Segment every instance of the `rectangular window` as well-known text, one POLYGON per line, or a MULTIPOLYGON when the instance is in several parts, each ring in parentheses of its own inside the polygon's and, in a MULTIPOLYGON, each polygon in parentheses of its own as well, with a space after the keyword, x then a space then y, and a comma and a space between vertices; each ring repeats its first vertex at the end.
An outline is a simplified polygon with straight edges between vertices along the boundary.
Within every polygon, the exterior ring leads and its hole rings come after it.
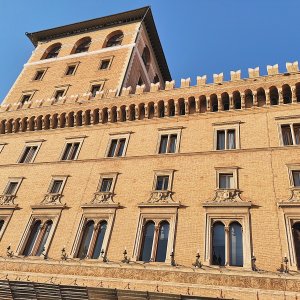
POLYGON ((224 130, 217 130, 217 150, 223 150, 232 149, 236 149, 235 134, 235 129, 228 129, 224 130))
POLYGON ((4 194, 9 195, 14 195, 16 192, 17 188, 19 184, 19 182, 12 181, 10 182, 9 183, 6 189, 4 194))
POLYGON ((300 171, 293 170, 292 172, 293 180, 293 185, 296 187, 300 187, 300 171))
POLYGON ((52 185, 50 189, 50 193, 53 194, 57 194, 61 193, 62 188, 64 181, 62 180, 53 180, 52 185))
POLYGON ((110 66, 110 64, 111 60, 109 59, 105 59, 101 61, 100 66, 100 70, 104 70, 109 68, 110 66))
POLYGON ((21 101, 22 104, 24 104, 30 101, 32 95, 30 94, 25 94, 27 95, 23 95, 21 101))
POLYGON ((110 192, 111 190, 112 185, 113 181, 113 178, 103 178, 102 181, 100 189, 100 192, 110 192))
POLYGON ((126 142, 126 139, 125 138, 122 138, 118 139, 112 139, 111 142, 108 154, 108 157, 113 157, 122 156, 124 155, 124 151, 126 142))
POLYGON ((65 93, 65 90, 57 90, 55 93, 54 97, 56 100, 57 102, 59 99, 59 98, 63 97, 65 93))
POLYGON ((300 124, 284 124, 286 125, 281 125, 281 127, 282 141, 284 146, 291 145, 299 145, 300 143, 300 124))
POLYGON ((222 189, 233 189, 234 187, 234 179, 233 174, 219 174, 219 188, 222 189))
POLYGON ((72 143, 67 143, 65 147, 65 149, 61 158, 61 160, 75 160, 77 158, 79 150, 80 144, 80 142, 74 142, 72 143))
POLYGON ((169 182, 169 176, 157 176, 156 185, 156 190, 168 190, 169 182))
POLYGON ((35 81, 39 81, 42 80, 45 72, 45 70, 40 70, 38 71, 37 71, 35 76, 34 79, 35 81))
POLYGON ((75 74, 76 66, 77 65, 69 65, 67 68, 65 75, 67 76, 74 75, 75 74))
POLYGON ((159 149, 159 153, 174 153, 176 152, 177 138, 177 134, 169 134, 167 135, 161 135, 160 145, 159 149))
POLYGON ((19 163, 29 163, 33 162, 33 160, 37 152, 38 148, 38 146, 27 146, 24 151, 22 157, 21 155, 21 160, 20 158, 19 163))
POLYGON ((98 91, 99 92, 101 89, 101 85, 93 85, 91 88, 92 97, 96 97, 98 91))

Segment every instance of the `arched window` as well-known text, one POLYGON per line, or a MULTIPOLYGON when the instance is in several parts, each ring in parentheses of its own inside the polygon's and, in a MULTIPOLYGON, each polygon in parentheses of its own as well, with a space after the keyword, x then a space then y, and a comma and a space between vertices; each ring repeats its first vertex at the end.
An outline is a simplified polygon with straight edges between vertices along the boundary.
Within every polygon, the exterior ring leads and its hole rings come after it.
POLYGON ((158 117, 160 117, 160 118, 165 116, 165 115, 164 100, 163 102, 162 100, 158 102, 158 117))
POLYGON ((189 108, 189 114, 194 114, 196 111, 196 104, 195 99, 194 97, 190 97, 188 100, 189 108))
POLYGON ((124 122, 125 120, 126 122, 126 105, 125 107, 124 105, 120 107, 120 121, 124 122))
POLYGON ((179 99, 178 102, 178 109, 179 115, 185 115, 186 111, 185 113, 185 103, 184 99, 179 99))
POLYGON ((121 45, 124 37, 124 35, 122 31, 118 31, 111 34, 107 37, 107 40, 104 46, 104 48, 110 47, 117 46, 121 45))
POLYGON ((4 220, 0 220, 0 233, 4 225, 4 220))
POLYGON ((170 117, 175 116, 175 109, 174 100, 172 99, 168 101, 168 116, 170 117))
POLYGON ((284 84, 282 88, 283 102, 285 104, 290 104, 292 101, 292 93, 291 89, 289 85, 285 84, 285 86, 284 84))
POLYGON ((242 227, 238 222, 234 222, 230 224, 229 231, 229 240, 230 258, 229 262, 231 266, 243 266, 243 240, 242 227))
POLYGON ((105 233, 106 233, 107 223, 106 221, 103 221, 99 223, 96 229, 95 235, 96 237, 94 248, 92 251, 92 255, 91 258, 94 259, 98 259, 100 256, 104 239, 105 233))
POLYGON ((117 122, 117 107, 115 106, 111 108, 111 122, 117 122))
POLYGON ((159 262, 165 262, 166 258, 167 249, 169 233, 169 223, 166 221, 164 221, 160 223, 160 227, 159 232, 157 247, 156 256, 156 261, 159 262))
POLYGON ((56 58, 58 55, 61 49, 61 43, 57 43, 52 45, 44 52, 44 53, 41 59, 45 59, 56 58))
POLYGON ((221 266, 225 265, 225 228, 224 224, 220 222, 216 222, 213 226, 212 239, 212 264, 221 266))
POLYGON ((233 94, 233 101, 234 109, 241 109, 241 96, 239 91, 234 91, 233 94))
POLYGON ((45 249, 45 245, 49 236, 53 224, 54 223, 50 220, 46 222, 41 229, 41 230, 39 238, 39 245, 37 245, 36 249, 37 249, 35 254, 33 255, 38 256, 40 256, 45 249))
POLYGON ((142 103, 141 104, 140 103, 138 107, 139 109, 139 114, 138 118, 139 120, 143 120, 145 117, 145 105, 146 104, 142 103))
POLYGON ((213 112, 217 112, 218 110, 218 99, 216 94, 212 94, 210 97, 211 111, 213 112))
POLYGON ((253 107, 253 94, 251 90, 246 90, 245 93, 245 108, 249 108, 253 107))
POLYGON ((300 83, 298 83, 294 86, 296 86, 296 98, 297 102, 300 102, 300 83))
POLYGON ((200 113, 205 113, 207 110, 207 103, 206 96, 202 95, 201 97, 200 95, 200 113))
POLYGON ((271 105, 278 105, 279 99, 278 89, 274 86, 272 86, 272 88, 271 86, 269 90, 270 94, 270 101, 271 105))
POLYGON ((89 49, 91 43, 91 39, 90 37, 87 37, 80 39, 75 45, 71 53, 72 54, 87 52, 89 49))
POLYGON ((88 221, 85 226, 83 232, 81 240, 79 249, 77 254, 77 258, 79 258, 83 259, 87 257, 89 248, 93 233, 94 229, 94 221, 88 221))
POLYGON ((37 220, 33 225, 28 239, 25 247, 23 253, 24 256, 29 256, 31 253, 33 249, 35 243, 37 239, 39 231, 40 231, 41 225, 41 221, 39 220, 37 220))
POLYGON ((133 104, 132 103, 129 107, 129 119, 130 121, 134 121, 136 119, 135 112, 135 105, 133 104))
POLYGON ((230 102, 228 93, 224 92, 226 93, 222 93, 221 98, 222 102, 222 106, 224 111, 229 110, 230 106, 230 105, 229 101, 230 102))
POLYGON ((108 109, 107 108, 103 108, 102 111, 102 122, 103 124, 108 122, 108 109))
POLYGON ((155 103, 151 102, 149 103, 148 104, 148 119, 152 119, 154 116, 155 112, 154 108, 154 104, 155 103))
POLYGON ((257 91, 257 98, 258 106, 261 107, 265 105, 266 103, 266 96, 265 92, 263 88, 259 88, 257 91))
POLYGON ((298 222, 294 224, 292 228, 293 230, 293 236, 295 252, 297 265, 298 270, 300 270, 300 222, 298 222))
POLYGON ((142 59, 147 70, 148 70, 150 63, 150 52, 148 46, 145 46, 145 47, 142 54, 142 59))
POLYGON ((153 221, 149 221, 144 225, 143 240, 143 241, 141 249, 140 256, 139 260, 142 261, 148 262, 151 260, 152 248, 154 239, 155 225, 153 221))

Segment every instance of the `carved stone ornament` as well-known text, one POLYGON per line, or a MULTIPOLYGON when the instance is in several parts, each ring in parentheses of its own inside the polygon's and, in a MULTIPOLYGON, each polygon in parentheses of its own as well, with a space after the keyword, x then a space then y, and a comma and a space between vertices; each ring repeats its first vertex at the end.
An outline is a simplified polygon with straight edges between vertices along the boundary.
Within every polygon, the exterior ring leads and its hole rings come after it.
POLYGON ((240 197, 240 190, 236 189, 217 189, 216 192, 215 198, 211 201, 216 202, 243 202, 243 201, 240 197))
POLYGON ((0 205, 14 205, 14 199, 17 197, 14 195, 9 195, 3 194, 5 195, 0 195, 0 205))
POLYGON ((151 203, 174 203, 174 201, 172 198, 172 192, 167 190, 161 190, 157 191, 152 191, 149 200, 146 202, 151 203))
POLYGON ((93 204, 114 204, 115 202, 113 200, 113 193, 111 192, 96 192, 95 194, 94 192, 94 197, 91 202, 93 204))
POLYGON ((61 202, 62 194, 58 193, 47 193, 49 194, 45 194, 44 198, 41 203, 41 204, 52 205, 58 205, 62 204, 61 202))
POLYGON ((288 202, 300 202, 300 189, 292 189, 291 191, 292 195, 291 196, 288 200, 288 202))

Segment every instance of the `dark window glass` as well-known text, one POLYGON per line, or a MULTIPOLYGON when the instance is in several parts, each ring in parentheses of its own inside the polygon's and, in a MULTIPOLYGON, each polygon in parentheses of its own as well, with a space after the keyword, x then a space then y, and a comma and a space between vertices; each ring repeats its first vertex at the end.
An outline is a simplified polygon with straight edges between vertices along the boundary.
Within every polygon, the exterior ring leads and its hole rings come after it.
POLYGON ((141 248, 141 252, 139 260, 141 261, 148 262, 151 260, 151 255, 153 242, 154 236, 155 226, 154 222, 150 221, 151 222, 147 222, 144 227, 143 240, 142 246, 141 248))
POLYGON ((46 59, 55 58, 57 57, 61 48, 61 45, 59 45, 55 47, 50 50, 46 57, 46 59))
POLYGON ((242 226, 238 223, 235 222, 231 224, 229 229, 230 233, 230 261, 230 265, 233 266, 243 266, 243 245, 242 226))
POLYGON ((162 222, 160 225, 159 235, 158 240, 156 256, 156 261, 159 262, 165 262, 166 258, 167 249, 169 232, 169 223, 167 222, 162 222))
POLYGON ((37 81, 42 79, 43 76, 45 71, 43 70, 41 71, 37 71, 36 75, 35 76, 34 80, 38 80, 37 81))
POLYGON ((87 38, 89 39, 87 39, 84 41, 76 48, 75 53, 80 53, 87 52, 89 48, 91 43, 91 39, 87 38))
POLYGON ((295 142, 298 146, 300 143, 300 124, 293 124, 293 127, 295 139, 295 142))
POLYGON ((63 90, 60 90, 56 91, 54 98, 58 101, 60 97, 63 97, 65 91, 63 90))
POLYGON ((32 227, 30 233, 25 247, 23 253, 24 256, 28 256, 31 255, 32 251, 39 233, 40 231, 41 225, 41 221, 39 220, 35 222, 32 227))
POLYGON ((102 60, 100 66, 100 68, 101 70, 106 69, 108 68, 110 64, 110 60, 109 59, 107 60, 102 60))
POLYGON ((228 130, 227 133, 227 149, 234 149, 236 148, 235 135, 235 130, 228 130))
POLYGON ((224 150, 225 148, 225 131, 223 130, 218 130, 217 133, 217 150, 224 150))
POLYGON ((219 188, 224 189, 230 189, 234 187, 233 180, 233 174, 219 174, 219 188))
POLYGON ((156 189, 157 190, 168 190, 168 186, 169 176, 157 176, 156 189))
POLYGON ((140 86, 144 84, 144 82, 142 78, 143 77, 140 77, 137 84, 138 85, 140 86))
POLYGON ((2 229, 4 224, 4 220, 0 220, 0 233, 2 229))
POLYGON ((77 256, 79 258, 83 259, 87 257, 88 252, 90 244, 94 229, 94 223, 93 221, 89 221, 85 226, 81 241, 81 242, 77 256))
POLYGON ((292 136, 290 125, 282 125, 281 128, 282 132, 283 144, 286 145, 293 145, 293 141, 292 136))
POLYGON ((99 224, 99 227, 95 244, 94 250, 92 256, 93 259, 95 259, 99 258, 102 248, 104 238, 107 226, 107 222, 105 221, 104 221, 99 224))
POLYGON ((295 187, 299 187, 300 185, 300 171, 292 171, 294 185, 295 187))
POLYGON ((298 270, 300 270, 300 223, 298 222, 294 224, 292 228, 293 236, 295 251, 297 266, 298 270))
POLYGON ((32 160, 36 152, 38 147, 36 146, 32 146, 30 147, 26 147, 24 152, 19 162, 22 163, 30 163, 32 160))
POLYGON ((71 65, 73 66, 68 66, 67 70, 66 75, 73 75, 75 71, 76 67, 77 66, 71 65))
POLYGON ((109 192, 111 188, 113 180, 112 178, 103 178, 101 185, 100 192, 109 192))
POLYGON ((78 150, 79 150, 80 143, 78 142, 74 142, 76 143, 67 143, 65 149, 65 150, 61 159, 62 160, 74 160, 76 158, 78 150))
POLYGON ((159 153, 166 153, 167 149, 168 137, 168 135, 162 135, 161 138, 160 144, 159 153))
POLYGON ((96 94, 99 90, 100 92, 101 86, 102 85, 94 85, 94 87, 93 85, 91 89, 92 97, 96 97, 96 94))
POLYGON ((124 36, 123 33, 118 33, 120 34, 117 34, 112 37, 107 41, 106 46, 107 47, 111 47, 121 45, 122 41, 124 36))
POLYGON ((30 100, 31 96, 32 95, 23 95, 21 102, 23 104, 24 104, 30 100))
POLYGON ((175 153, 176 151, 177 136, 176 134, 172 134, 171 136, 170 134, 169 149, 169 153, 175 153))
POLYGON ((61 192, 61 188, 63 183, 63 180, 54 180, 52 184, 52 186, 50 192, 51 193, 56 194, 61 192))
POLYGON ((108 157, 114 157, 115 152, 117 145, 118 141, 117 139, 113 139, 111 142, 110 148, 108 153, 108 157))
POLYGON ((153 80, 153 84, 154 82, 155 84, 159 82, 159 78, 157 74, 156 74, 153 80))
POLYGON ((62 157, 62 160, 67 160, 72 147, 72 143, 67 143, 64 153, 62 157))
POLYGON ((40 243, 36 252, 35 256, 40 256, 44 250, 50 231, 52 227, 53 222, 51 221, 47 221, 44 225, 42 229, 41 230, 42 236, 40 242, 40 243))
POLYGON ((122 156, 124 151, 126 139, 120 139, 119 142, 118 150, 117 155, 118 156, 122 156))
POLYGON ((9 182, 9 184, 6 190, 5 194, 10 195, 11 195, 15 194, 17 186, 18 186, 18 182, 9 182))
POLYGON ((216 223, 213 225, 212 242, 212 263, 213 265, 217 265, 224 266, 225 264, 225 228, 224 224, 220 223, 216 223))

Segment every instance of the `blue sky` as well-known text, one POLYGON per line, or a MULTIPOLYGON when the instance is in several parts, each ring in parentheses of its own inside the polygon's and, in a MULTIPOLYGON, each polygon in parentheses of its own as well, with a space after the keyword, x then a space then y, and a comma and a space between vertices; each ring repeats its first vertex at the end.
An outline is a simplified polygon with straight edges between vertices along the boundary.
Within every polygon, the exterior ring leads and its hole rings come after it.
POLYGON ((61 0, 42 1, 38 0, 0 0, 0 37, 1 41, 0 54, 0 101, 4 98, 25 63, 30 56, 33 47, 24 33, 36 31, 107 15, 150 5, 152 9, 158 30, 172 76, 178 84, 181 78, 191 77, 194 85, 197 75, 208 74, 208 80, 212 82, 212 74, 223 72, 227 81, 231 70, 242 69, 242 77, 247 77, 247 68, 260 66, 262 75, 266 73, 266 65, 278 63, 282 73, 285 69, 285 62, 292 62, 300 59, 299 18, 300 6, 300 0, 152 0, 61 0))

